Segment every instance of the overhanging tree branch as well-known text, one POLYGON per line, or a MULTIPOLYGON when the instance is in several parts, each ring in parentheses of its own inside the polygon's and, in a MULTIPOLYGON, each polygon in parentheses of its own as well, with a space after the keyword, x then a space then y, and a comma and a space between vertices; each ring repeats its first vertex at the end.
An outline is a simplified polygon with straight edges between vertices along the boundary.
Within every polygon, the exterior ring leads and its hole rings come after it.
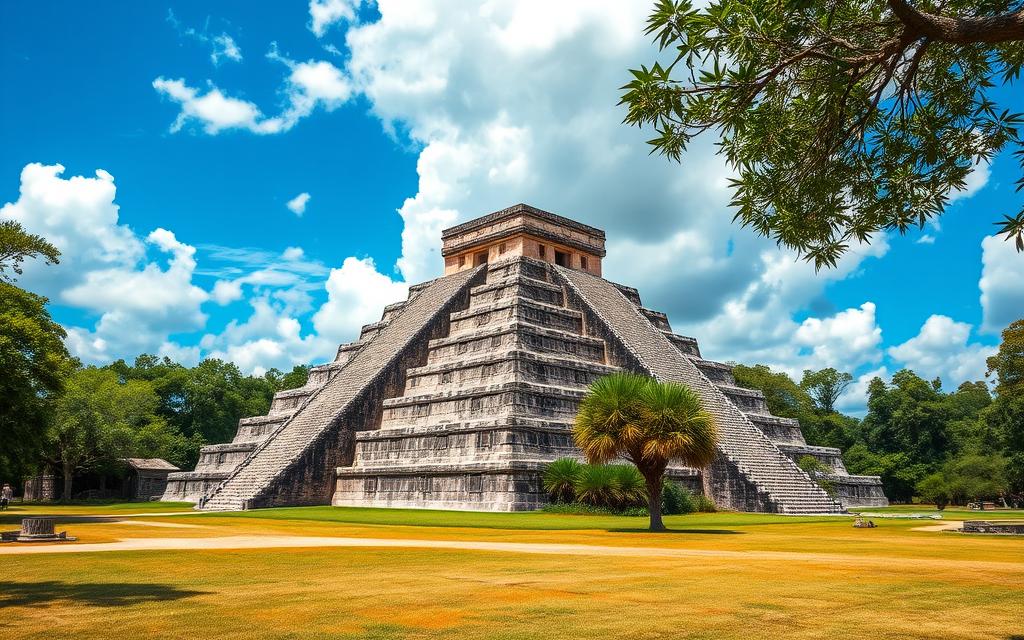
POLYGON ((896 17, 905 25, 910 33, 953 44, 989 43, 993 44, 1024 39, 1024 10, 991 16, 952 18, 919 11, 904 0, 887 0, 888 5, 896 17))

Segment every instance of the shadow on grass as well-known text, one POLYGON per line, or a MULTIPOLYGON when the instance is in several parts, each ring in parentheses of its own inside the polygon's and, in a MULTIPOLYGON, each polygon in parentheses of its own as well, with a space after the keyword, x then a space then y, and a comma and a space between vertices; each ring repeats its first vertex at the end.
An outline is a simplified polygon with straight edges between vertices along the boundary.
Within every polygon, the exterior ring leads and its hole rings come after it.
POLYGON ((656 533, 660 535, 685 534, 739 535, 745 534, 747 532, 723 529, 669 529, 658 532, 652 532, 646 528, 613 528, 605 531, 621 533, 656 533))
POLYGON ((54 581, 42 582, 0 582, 0 608, 19 606, 43 606, 58 601, 75 602, 93 606, 122 606, 152 602, 170 601, 204 594, 207 592, 186 590, 167 585, 148 583, 70 583, 54 581))

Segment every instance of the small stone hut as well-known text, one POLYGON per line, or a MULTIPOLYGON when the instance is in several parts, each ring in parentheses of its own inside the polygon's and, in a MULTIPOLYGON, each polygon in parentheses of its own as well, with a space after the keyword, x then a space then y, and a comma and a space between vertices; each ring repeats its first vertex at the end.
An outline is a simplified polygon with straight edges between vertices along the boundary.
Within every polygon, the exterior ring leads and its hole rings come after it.
POLYGON ((136 500, 155 500, 160 498, 166 490, 168 475, 173 472, 181 471, 178 467, 160 458, 125 458, 124 462, 128 465, 128 474, 124 487, 124 497, 136 500))

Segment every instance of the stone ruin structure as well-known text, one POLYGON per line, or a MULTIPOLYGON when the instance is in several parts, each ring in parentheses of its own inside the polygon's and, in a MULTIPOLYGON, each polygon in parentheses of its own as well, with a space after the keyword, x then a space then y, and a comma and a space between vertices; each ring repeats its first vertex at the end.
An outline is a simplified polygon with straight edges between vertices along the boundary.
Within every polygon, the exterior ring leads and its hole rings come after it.
POLYGON ((718 459, 706 470, 670 468, 669 476, 711 496, 721 508, 789 514, 842 513, 846 507, 887 504, 879 478, 847 475, 838 449, 807 446, 796 420, 771 416, 761 393, 736 386, 729 365, 702 359, 696 339, 674 334, 665 314, 644 307, 637 290, 601 278, 606 236, 601 230, 522 204, 447 229, 442 235, 445 276, 410 287, 408 299, 386 306, 380 321, 364 326, 358 340, 340 346, 333 362, 312 368, 306 386, 276 394, 268 415, 242 419, 233 442, 203 447, 196 471, 170 474, 163 499, 197 501, 204 510, 235 510, 288 505, 332 505, 518 511, 538 508, 548 501, 540 480, 543 466, 560 457, 581 455, 572 443, 571 428, 580 400, 593 379, 617 370, 629 370, 690 386, 716 418, 720 435, 718 459), (835 499, 794 463, 807 454, 830 466, 835 499))

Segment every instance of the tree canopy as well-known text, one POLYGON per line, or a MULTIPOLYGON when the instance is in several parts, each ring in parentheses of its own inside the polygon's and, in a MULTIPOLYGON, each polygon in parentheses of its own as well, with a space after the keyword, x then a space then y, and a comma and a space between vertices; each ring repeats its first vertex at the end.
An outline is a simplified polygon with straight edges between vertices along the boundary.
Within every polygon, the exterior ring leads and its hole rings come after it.
MULTIPOLYGON (((1021 104, 998 105, 992 89, 1017 80, 1024 60, 1024 14, 1020 0, 885 1, 849 0, 770 2, 762 0, 718 0, 695 8, 689 0, 658 0, 646 28, 670 59, 632 70, 633 80, 623 87, 627 124, 654 127, 653 150, 679 161, 694 138, 710 130, 719 137, 720 152, 738 175, 732 182, 735 219, 813 262, 817 268, 832 266, 851 245, 869 241, 876 232, 894 230, 903 233, 942 214, 953 191, 966 188, 966 178, 978 162, 988 162, 1003 149, 1012 148, 1024 171, 1024 140, 1018 130, 1024 116, 1011 110, 1021 104)), ((1024 207, 1018 213, 1004 212, 999 231, 1024 251, 1024 207)))
POLYGON ((46 298, 28 292, 8 283, 0 281, 0 476, 16 477, 27 471, 26 464, 32 460, 42 441, 53 398, 62 392, 64 380, 77 365, 64 346, 65 330, 52 319, 46 309, 46 298))
MULTIPOLYGON (((906 369, 895 373, 888 382, 877 377, 869 384, 867 412, 862 420, 831 410, 812 398, 805 385, 798 385, 784 372, 775 371, 764 365, 734 365, 733 373, 738 385, 763 391, 772 414, 799 419, 807 444, 841 448, 845 464, 850 473, 881 476, 887 498, 896 502, 906 502, 917 496, 927 500, 962 503, 968 499, 1004 497, 1020 502, 1024 497, 1024 447, 1017 439, 1023 421, 1013 412, 1024 409, 1024 384, 1016 384, 1016 373, 1024 370, 1024 350, 1018 340, 1024 333, 1024 321, 1012 324, 1004 334, 1000 350, 988 363, 993 372, 1003 371, 1011 384, 997 384, 994 397, 985 381, 964 382, 954 390, 946 393, 938 379, 929 381, 906 369)), ((843 379, 841 372, 826 370, 805 372, 804 381, 843 379)))
POLYGON ((121 381, 115 372, 108 368, 86 367, 71 375, 63 392, 55 399, 53 412, 47 431, 44 459, 62 470, 64 485, 63 498, 71 499, 73 477, 77 472, 109 466, 124 457, 163 457, 179 463, 189 445, 187 440, 156 413, 160 400, 151 383, 144 380, 121 381))
POLYGON ((10 282, 14 279, 9 270, 18 275, 22 275, 22 262, 27 258, 43 257, 46 264, 59 264, 60 251, 54 246, 41 236, 27 233, 19 222, 9 220, 0 222, 0 281, 10 282))
POLYGON ((830 367, 817 371, 805 370, 799 386, 810 394, 818 408, 827 413, 835 412, 835 403, 842 394, 853 382, 853 376, 846 372, 840 372, 830 367))
POLYGON ((298 364, 288 374, 272 369, 262 376, 244 375, 235 364, 215 359, 206 359, 190 369, 165 357, 142 354, 130 366, 122 359, 108 366, 122 381, 143 380, 151 384, 159 399, 155 412, 179 432, 197 443, 182 463, 191 467, 197 459, 199 444, 229 441, 234 436, 239 418, 265 414, 276 391, 302 386, 308 378, 308 366, 298 364))

